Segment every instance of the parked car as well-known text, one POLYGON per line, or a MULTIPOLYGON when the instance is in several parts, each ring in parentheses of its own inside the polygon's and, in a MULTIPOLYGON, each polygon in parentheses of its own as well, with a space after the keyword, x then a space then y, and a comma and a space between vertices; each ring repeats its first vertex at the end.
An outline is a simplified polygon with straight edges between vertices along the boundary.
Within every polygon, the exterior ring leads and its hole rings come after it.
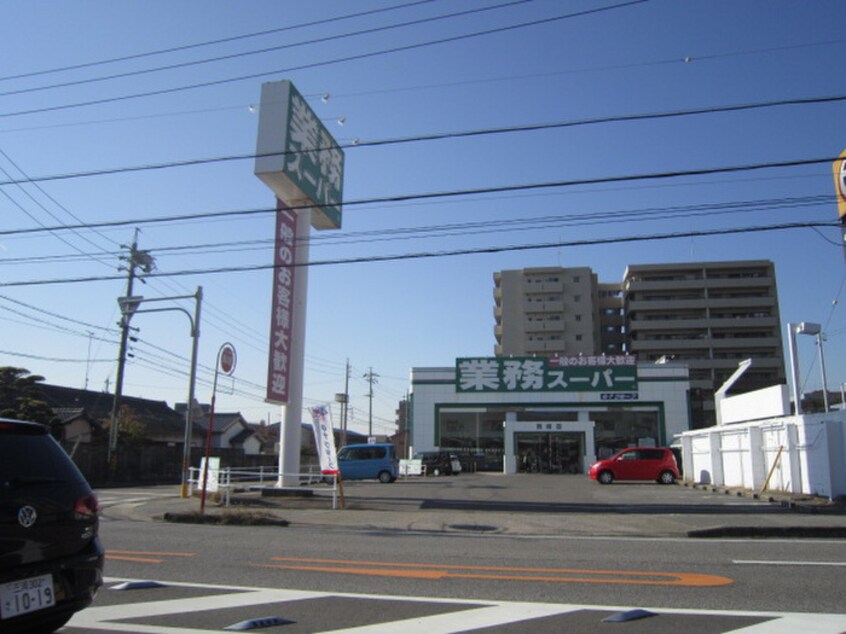
POLYGON ((630 448, 622 450, 605 460, 597 461, 590 466, 589 473, 590 478, 604 484, 609 484, 616 480, 652 480, 664 484, 673 484, 680 476, 675 456, 672 450, 667 448, 630 448))
POLYGON ((424 468, 424 474, 436 476, 443 475, 459 475, 462 471, 462 465, 457 455, 444 451, 435 451, 431 452, 419 452, 414 455, 414 460, 421 460, 424 468))
POLYGON ((393 445, 389 443, 376 443, 372 444, 354 444, 343 447, 338 453, 338 465, 344 480, 377 479, 383 483, 390 483, 396 480, 398 473, 398 462, 393 445))
POLYGON ((88 483, 65 452, 49 434, 46 425, 0 418, 0 632, 52 632, 66 623, 74 613, 89 605, 102 584, 104 551, 98 537, 98 502, 88 483))

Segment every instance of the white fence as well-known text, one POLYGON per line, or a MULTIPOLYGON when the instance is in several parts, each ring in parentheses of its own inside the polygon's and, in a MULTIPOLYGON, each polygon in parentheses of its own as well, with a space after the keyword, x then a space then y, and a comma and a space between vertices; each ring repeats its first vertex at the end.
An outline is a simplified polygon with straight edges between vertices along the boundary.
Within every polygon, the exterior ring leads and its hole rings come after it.
MULTIPOLYGON (((305 473, 291 474, 284 473, 280 475, 279 471, 272 467, 242 468, 209 469, 207 494, 219 493, 223 504, 228 507, 231 502, 231 492, 240 490, 245 491, 266 489, 285 490, 296 492, 310 491, 331 494, 332 510, 337 508, 339 485, 336 477, 323 475, 318 468, 314 468, 305 473), (279 486, 282 480, 298 482, 298 486, 279 486)), ((193 495, 194 491, 203 489, 203 469, 191 467, 189 471, 189 495, 193 495)))
POLYGON ((822 414, 774 418, 761 421, 733 424, 681 433, 683 472, 684 479, 705 484, 823 496, 832 499, 846 494, 846 412, 839 411, 822 414))

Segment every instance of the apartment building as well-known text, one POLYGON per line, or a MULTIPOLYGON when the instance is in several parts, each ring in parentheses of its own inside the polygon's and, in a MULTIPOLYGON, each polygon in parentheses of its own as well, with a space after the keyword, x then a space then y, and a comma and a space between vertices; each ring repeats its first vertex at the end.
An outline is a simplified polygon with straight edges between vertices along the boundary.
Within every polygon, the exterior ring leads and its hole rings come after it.
POLYGON ((670 359, 688 364, 691 383, 691 416, 694 429, 715 424, 713 394, 737 368, 739 362, 750 357, 753 364, 732 390, 735 394, 786 382, 774 264, 768 260, 738 261, 635 265, 626 268, 623 283, 626 349, 642 362, 670 359))
POLYGON ((624 323, 621 284, 599 284, 596 274, 588 267, 561 268, 556 266, 498 272, 494 274, 495 324, 496 345, 495 352, 496 356, 621 354, 623 350, 622 327, 624 323))
POLYGON ((669 360, 688 364, 691 379, 690 412, 693 429, 715 424, 713 393, 735 371, 740 361, 751 357, 753 365, 731 391, 738 393, 786 382, 774 265, 769 261, 740 261, 634 265, 627 267, 622 283, 600 283, 590 267, 566 268, 556 267, 501 271, 494 274, 496 356, 631 354, 641 363, 669 360))

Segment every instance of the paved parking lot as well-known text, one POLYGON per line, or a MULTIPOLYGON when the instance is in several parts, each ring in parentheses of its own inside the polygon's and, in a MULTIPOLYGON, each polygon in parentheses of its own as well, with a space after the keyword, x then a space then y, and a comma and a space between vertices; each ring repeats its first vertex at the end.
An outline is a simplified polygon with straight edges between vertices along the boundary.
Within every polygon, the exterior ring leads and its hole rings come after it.
MULTIPOLYGON (((326 526, 389 530, 450 531, 481 531, 513 534, 684 537, 710 532, 714 535, 731 531, 757 531, 759 536, 846 536, 846 519, 842 507, 805 499, 792 506, 737 494, 678 485, 661 485, 653 483, 616 483, 603 487, 583 476, 525 474, 510 476, 488 473, 467 473, 456 476, 403 478, 392 484, 364 481, 344 483, 345 508, 332 509, 330 487, 320 488, 312 497, 262 495, 260 491, 233 492, 230 508, 208 504, 205 511, 210 515, 249 511, 284 519, 295 525, 326 526)), ((140 500, 129 490, 101 491, 106 515, 145 520, 196 512, 198 500, 179 498, 177 487, 149 490, 150 500, 140 500), (121 494, 133 502, 120 504, 121 494)))

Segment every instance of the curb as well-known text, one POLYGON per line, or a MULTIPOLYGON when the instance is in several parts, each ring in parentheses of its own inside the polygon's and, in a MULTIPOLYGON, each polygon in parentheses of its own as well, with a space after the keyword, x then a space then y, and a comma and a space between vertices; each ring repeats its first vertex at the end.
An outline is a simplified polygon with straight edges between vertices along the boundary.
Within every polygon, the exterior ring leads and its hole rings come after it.
POLYGON ((706 484, 702 484, 686 481, 680 484, 690 489, 739 497, 745 497, 780 506, 800 513, 819 514, 846 514, 846 505, 839 499, 834 501, 824 498, 808 495, 797 496, 773 494, 769 495, 764 492, 757 492, 753 490, 706 484))
POLYGON ((722 527, 687 531, 687 537, 692 538, 756 538, 767 539, 790 538, 827 539, 846 539, 846 527, 763 527, 759 526, 741 527, 722 527))
POLYGON ((275 526, 286 527, 290 525, 289 521, 275 517, 269 514, 252 512, 229 511, 218 513, 202 514, 198 512, 179 513, 166 512, 161 516, 164 522, 178 523, 216 525, 266 526, 275 526))

